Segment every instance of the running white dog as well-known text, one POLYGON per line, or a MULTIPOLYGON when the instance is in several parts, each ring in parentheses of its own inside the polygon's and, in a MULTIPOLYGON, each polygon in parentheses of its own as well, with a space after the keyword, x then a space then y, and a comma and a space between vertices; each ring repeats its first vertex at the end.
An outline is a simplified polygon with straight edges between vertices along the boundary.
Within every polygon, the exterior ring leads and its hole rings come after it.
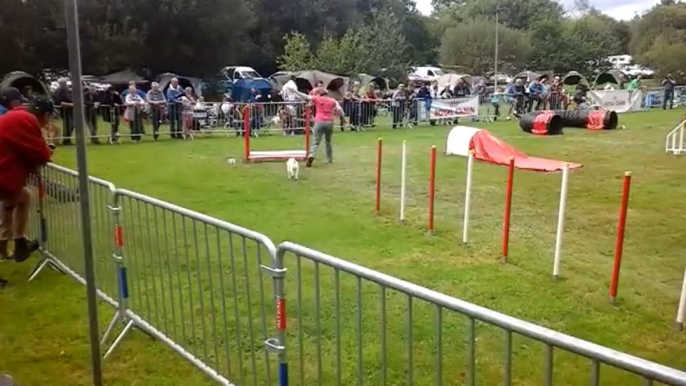
POLYGON ((298 180, 299 172, 299 164, 295 158, 289 158, 286 163, 287 169, 287 174, 289 179, 293 179, 298 180))

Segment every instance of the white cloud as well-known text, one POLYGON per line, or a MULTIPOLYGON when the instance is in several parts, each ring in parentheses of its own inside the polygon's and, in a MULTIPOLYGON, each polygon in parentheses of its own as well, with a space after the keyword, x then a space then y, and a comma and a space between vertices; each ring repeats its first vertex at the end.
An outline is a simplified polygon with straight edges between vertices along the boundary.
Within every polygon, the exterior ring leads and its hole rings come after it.
MULTIPOLYGON (((640 14, 648 10, 658 3, 660 0, 590 0, 591 5, 599 9, 606 14, 618 20, 628 20, 633 18, 636 13, 640 14)), ((418 9, 422 14, 429 15, 432 10, 431 0, 414 0, 418 9)), ((559 0, 567 10, 573 8, 574 4, 574 0, 559 0)))

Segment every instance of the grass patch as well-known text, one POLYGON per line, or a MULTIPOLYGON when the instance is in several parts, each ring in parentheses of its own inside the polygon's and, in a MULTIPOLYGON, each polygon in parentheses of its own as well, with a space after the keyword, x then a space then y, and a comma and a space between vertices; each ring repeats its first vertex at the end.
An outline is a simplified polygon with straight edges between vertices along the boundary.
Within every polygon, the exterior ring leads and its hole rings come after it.
MULTIPOLYGON (((516 171, 509 265, 498 263, 506 168, 478 163, 474 169, 471 246, 460 246, 466 159, 438 156, 435 236, 425 236, 428 191, 429 149, 434 143, 442 153, 449 128, 442 126, 393 131, 386 127, 365 133, 335 133, 334 165, 317 162, 313 169, 302 169, 300 182, 287 181, 284 163, 227 165, 227 158, 241 159, 243 142, 233 137, 199 138, 192 142, 165 141, 89 147, 89 173, 123 187, 264 233, 276 242, 291 240, 477 304, 607 346, 679 368, 686 367, 686 336, 672 331, 684 262, 680 255, 685 246, 680 187, 686 160, 663 154, 664 135, 679 122, 680 111, 621 115, 626 131, 602 132, 568 129, 563 137, 532 138, 508 121, 487 125, 489 130, 528 154, 582 163, 583 169, 571 172, 561 282, 551 278, 560 175, 516 171), (623 171, 634 172, 618 306, 610 306, 607 300, 623 171), (403 139, 408 143, 408 197, 406 223, 399 226, 400 148, 403 139), (381 216, 374 216, 375 145, 377 136, 384 139, 381 216)), ((258 373, 253 375, 251 349, 261 350, 262 335, 273 336, 271 282, 257 270, 259 248, 216 229, 136 200, 123 201, 122 221, 128 243, 124 252, 130 267, 131 307, 206 361, 215 364, 237 384, 267 383, 262 352, 254 354, 258 373), (264 328, 261 319, 262 305, 268 318, 264 328), (226 320, 219 304, 226 301, 226 320)), ((356 381, 358 312, 362 328, 362 374, 365 384, 380 384, 381 296, 387 306, 387 379, 390 384, 406 383, 407 337, 405 326, 408 304, 406 297, 348 277, 288 256, 289 341, 292 384, 314 384, 321 370, 323 384, 336 384, 338 352, 343 365, 339 375, 345 385, 356 381), (336 318, 335 286, 340 287, 340 319, 336 318), (298 298, 297 275, 303 280, 298 298), (323 323, 314 323, 317 312, 323 323)), ((29 265, 3 264, 0 273, 13 281, 0 298, 0 348, 0 370, 12 371, 23 384, 89 384, 84 289, 54 272, 44 273, 32 284, 23 281, 29 265)), ((152 344, 147 336, 134 332, 104 365, 108 385, 197 385, 213 383, 161 344, 152 344)), ((435 308, 415 299, 412 304, 414 385, 435 383, 435 308)), ((49 201, 50 244, 61 258, 80 269, 77 205, 49 201)), ((444 384, 462 384, 465 378, 465 318, 443 312, 444 384)), ((497 384, 502 377, 503 333, 477 322, 477 382, 483 385, 497 384)), ((96 190, 92 210, 99 225, 94 229, 100 282, 105 291, 112 291, 108 213, 102 207, 107 195, 96 190)), ((543 347, 515 336, 513 378, 517 384, 534 384, 542 379, 543 347)), ((556 352, 555 384, 576 385, 587 382, 590 362, 556 352)), ((301 148, 302 138, 268 136, 252 141, 255 151, 301 148)), ((603 368, 603 384, 639 384, 637 379, 603 368)), ((75 165, 74 148, 59 148, 55 161, 72 169, 75 165)), ((104 307, 100 315, 103 328, 112 311, 104 307)))

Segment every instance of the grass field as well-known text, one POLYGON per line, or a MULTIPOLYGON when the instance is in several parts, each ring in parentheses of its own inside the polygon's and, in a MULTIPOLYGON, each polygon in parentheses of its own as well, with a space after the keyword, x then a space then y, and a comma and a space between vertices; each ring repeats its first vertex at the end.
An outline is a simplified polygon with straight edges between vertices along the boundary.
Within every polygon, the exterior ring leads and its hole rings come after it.
MULTIPOLYGON (((471 245, 460 245, 466 159, 438 155, 435 236, 426 236, 430 145, 437 145, 440 155, 444 150, 448 126, 392 131, 386 127, 365 133, 335 133, 334 165, 318 161, 312 169, 302 167, 300 182, 288 181, 283 163, 228 165, 227 158, 241 159, 242 141, 233 137, 199 138, 192 142, 165 141, 89 147, 89 173, 117 185, 267 234, 275 242, 292 241, 463 299, 600 344, 678 368, 686 369, 686 334, 672 331, 684 265, 686 209, 682 203, 685 159, 664 154, 664 135, 679 122, 682 111, 660 111, 620 116, 627 129, 604 133, 570 129, 562 137, 530 137, 509 121, 486 125, 489 130, 528 154, 582 163, 584 168, 571 172, 561 280, 554 282, 551 276, 560 176, 516 171, 515 180, 509 265, 499 263, 506 168, 477 163, 474 169, 471 245), (608 292, 623 172, 634 172, 618 304, 608 305, 608 292), (408 145, 408 205, 405 224, 398 224, 400 180, 400 146, 404 139, 408 145), (383 137, 382 215, 374 216, 375 138, 383 137)), ((31 284, 24 281, 31 265, 0 264, 0 276, 9 278, 11 285, 0 293, 0 371, 10 372, 25 385, 88 385, 89 377, 85 289, 66 277, 47 271, 31 284)), ((320 365, 324 384, 336 384, 332 272, 322 267, 318 292, 313 281, 315 267, 303 261, 302 314, 297 315, 295 297, 289 297, 289 341, 292 384, 315 384, 320 365), (316 335, 313 314, 323 315, 320 327, 323 364, 316 363, 316 335), (315 292, 322 299, 318 310, 313 309, 315 292), (300 360, 299 332, 305 336, 300 360)), ((166 347, 135 331, 104 365, 107 385, 209 385, 213 383, 166 347)), ((413 304, 414 382, 417 386, 435 384, 433 308, 418 301, 413 304)), ((341 346, 344 384, 354 383, 357 375, 356 280, 341 276, 341 346)), ((362 307, 364 384, 379 384, 379 291, 372 285, 364 285, 362 307)), ((397 294, 388 294, 388 384, 404 384, 407 338, 404 331, 406 300, 397 294)), ((443 384, 463 384, 465 376, 465 320, 455 315, 445 315, 443 384)), ((502 333, 479 323, 477 327, 477 383, 484 386, 501 382, 502 333)), ((543 378, 543 347, 516 337, 513 370, 513 384, 539 384, 543 378)), ((555 385, 587 384, 589 363, 564 354, 556 356, 555 385)), ((191 244, 197 246, 216 236, 201 233, 188 243, 178 240, 153 250, 128 252, 143 268, 155 268, 156 260, 191 244)), ((299 148, 302 138, 267 136, 253 141, 255 151, 299 148)), ((67 261, 79 261, 78 234, 71 230, 56 243, 67 261)), ((105 260, 110 250, 107 224, 96 228, 97 257, 105 260)), ((640 384, 640 380, 603 368, 601 384, 640 384)), ((76 223, 75 204, 64 212, 52 212, 52 224, 76 223)), ((74 169, 74 148, 58 148, 55 162, 74 169)), ((296 263, 290 257, 287 294, 295 295, 296 263)), ((144 232, 127 231, 137 245, 149 239, 144 232)), ((192 283, 171 280, 168 288, 188 290, 192 283)), ((113 313, 103 306, 100 321, 103 328, 113 313)), ((130 229, 150 223, 147 216, 123 227, 130 229)), ((166 271, 141 276, 160 282, 166 271)), ((222 259, 207 251, 208 265, 222 259)), ((217 299, 211 288, 198 290, 212 299, 217 299)), ((246 385, 265 379, 248 375, 246 385)), ((267 296, 271 295, 271 286, 265 277, 267 296)), ((242 367, 247 374, 251 367, 247 360, 242 367)), ((106 220, 105 209, 95 214, 106 220)), ((151 290, 142 284, 138 294, 151 290)), ((232 334, 246 331, 230 327, 232 334)))

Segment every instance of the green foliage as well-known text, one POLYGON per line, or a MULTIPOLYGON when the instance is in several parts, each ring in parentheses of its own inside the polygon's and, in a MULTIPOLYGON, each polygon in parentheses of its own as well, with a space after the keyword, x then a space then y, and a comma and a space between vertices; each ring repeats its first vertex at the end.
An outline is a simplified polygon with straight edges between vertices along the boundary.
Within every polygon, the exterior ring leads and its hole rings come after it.
POLYGON ((284 54, 280 56, 277 60, 280 69, 286 71, 293 71, 309 69, 313 61, 310 45, 305 36, 296 32, 294 32, 284 38, 285 43, 284 50, 284 54))
POLYGON ((659 5, 641 19, 634 27, 630 46, 637 62, 655 68, 659 73, 666 74, 671 72, 675 75, 683 71, 684 55, 686 48, 686 4, 682 3, 667 5, 659 5))
MULTIPOLYGON (((448 29, 442 39, 440 56, 442 65, 460 66, 461 71, 472 74, 485 74, 493 71, 493 66, 495 50, 495 24, 489 20, 479 19, 448 29)), ((516 71, 525 67, 532 49, 526 34, 499 24, 498 33, 499 40, 498 45, 499 58, 498 63, 499 71, 516 71)))
POLYGON ((357 28, 350 28, 343 37, 337 39, 331 35, 326 36, 320 45, 317 51, 314 68, 331 73, 349 76, 353 76, 366 71, 369 65, 369 59, 367 55, 365 42, 361 31, 357 28))

